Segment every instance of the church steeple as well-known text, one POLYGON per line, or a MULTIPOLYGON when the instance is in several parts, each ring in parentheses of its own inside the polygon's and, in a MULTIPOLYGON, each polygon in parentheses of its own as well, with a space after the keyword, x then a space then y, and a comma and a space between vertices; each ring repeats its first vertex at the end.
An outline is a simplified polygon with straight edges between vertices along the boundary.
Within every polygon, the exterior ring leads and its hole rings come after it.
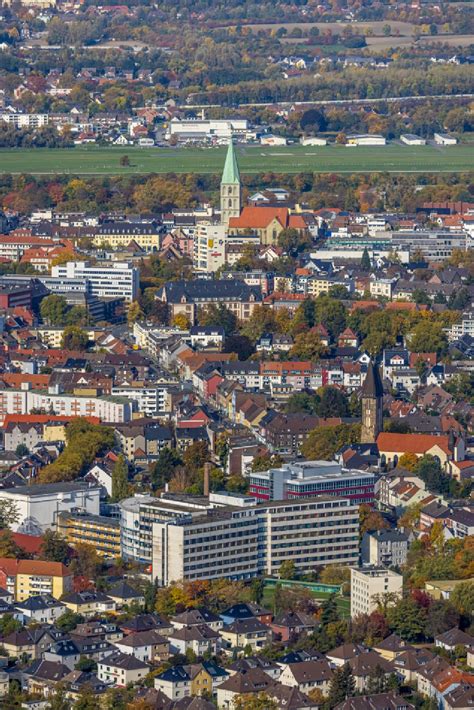
POLYGON ((221 202, 221 220, 222 224, 228 225, 230 218, 239 216, 241 211, 241 191, 240 174, 234 147, 232 139, 231 139, 228 147, 221 183, 220 204, 221 202))
POLYGON ((362 416, 361 443, 374 443, 383 426, 383 386, 377 365, 370 361, 368 367, 366 376, 362 388, 362 416))

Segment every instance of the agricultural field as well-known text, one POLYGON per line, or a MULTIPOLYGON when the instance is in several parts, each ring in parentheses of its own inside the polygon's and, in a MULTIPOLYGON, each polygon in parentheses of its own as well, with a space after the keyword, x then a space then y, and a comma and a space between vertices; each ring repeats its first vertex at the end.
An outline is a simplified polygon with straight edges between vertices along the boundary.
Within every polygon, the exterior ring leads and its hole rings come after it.
MULTIPOLYGON (((388 172, 464 172, 474 169, 474 143, 443 148, 430 145, 412 147, 394 143, 386 146, 374 147, 354 147, 334 146, 314 147, 297 145, 293 146, 266 147, 262 146, 242 147, 237 149, 239 163, 242 173, 276 172, 281 173, 297 173, 306 171, 320 173, 388 172)), ((0 173, 99 175, 162 173, 218 173, 222 170, 227 148, 190 148, 86 147, 78 147, 69 149, 0 149, 0 173), (129 165, 121 165, 122 156, 129 156, 129 165)))

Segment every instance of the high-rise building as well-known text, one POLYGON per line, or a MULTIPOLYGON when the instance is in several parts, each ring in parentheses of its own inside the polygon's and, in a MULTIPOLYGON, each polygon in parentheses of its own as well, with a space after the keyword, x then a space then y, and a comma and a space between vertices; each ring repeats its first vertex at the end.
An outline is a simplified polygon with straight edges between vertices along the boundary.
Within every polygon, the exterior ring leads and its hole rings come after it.
POLYGON ((240 174, 234 147, 232 140, 230 140, 221 181, 221 224, 228 226, 230 217, 240 217, 241 207, 241 191, 240 174))
POLYGON ((378 435, 383 429, 383 387, 378 368, 373 362, 369 362, 367 374, 362 387, 362 416, 361 443, 371 443, 375 442, 378 435))
POLYGON ((164 519, 152 523, 152 576, 161 585, 169 585, 172 581, 222 578, 235 579, 249 579, 260 574, 277 575, 282 562, 293 561, 298 571, 309 572, 318 567, 334 564, 345 565, 357 564, 359 553, 358 534, 359 530, 358 505, 345 498, 319 496, 311 499, 281 500, 255 506, 229 506, 218 509, 209 509, 195 515, 185 511, 178 517, 164 519))

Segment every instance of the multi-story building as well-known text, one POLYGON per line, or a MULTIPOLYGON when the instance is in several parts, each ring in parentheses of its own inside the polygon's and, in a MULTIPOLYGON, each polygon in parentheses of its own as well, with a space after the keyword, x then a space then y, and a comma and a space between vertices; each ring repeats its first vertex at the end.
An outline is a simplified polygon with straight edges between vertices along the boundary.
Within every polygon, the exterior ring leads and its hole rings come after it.
POLYGON ((250 287, 241 281, 196 279, 191 281, 176 281, 166 283, 156 294, 157 299, 169 305, 171 318, 179 314, 184 314, 192 325, 197 321, 198 309, 213 305, 222 304, 234 313, 238 320, 248 320, 257 304, 261 302, 262 298, 261 289, 257 287, 250 287))
POLYGON ((426 260, 434 261, 451 257, 453 250, 457 249, 465 251, 473 246, 472 239, 468 233, 463 231, 454 232, 454 231, 438 229, 439 230, 415 230, 417 231, 402 230, 393 232, 392 237, 392 246, 394 250, 409 250, 411 255, 420 250, 426 260))
POLYGON ((136 403, 136 408, 138 412, 150 417, 162 415, 170 411, 170 404, 169 387, 157 385, 146 385, 142 382, 137 381, 130 384, 117 385, 113 387, 111 392, 112 396, 124 398, 136 403))
POLYGON ((248 247, 258 248, 260 242, 259 237, 252 235, 228 235, 226 226, 222 224, 203 223, 197 226, 193 241, 193 265, 195 270, 199 272, 213 273, 226 264, 233 263, 239 259, 248 247), (236 253, 236 259, 232 256, 236 253))
POLYGON ((125 398, 105 396, 93 397, 75 395, 58 394, 42 391, 24 389, 20 390, 8 389, 0 392, 0 420, 4 420, 5 416, 11 414, 18 414, 22 415, 29 414, 31 410, 56 413, 63 416, 76 416, 96 417, 104 421, 115 423, 130 421, 132 410, 132 403, 125 398))
POLYGON ((98 515, 82 514, 70 512, 62 512, 57 517, 57 531, 73 546, 78 543, 85 543, 93 545, 99 555, 108 558, 119 558, 121 553, 120 536, 120 525, 119 520, 111 517, 98 515))
POLYGON ((193 516, 188 513, 170 520, 153 523, 152 575, 160 585, 166 585, 175 580, 189 580, 219 578, 248 579, 259 574, 275 575, 284 561, 292 560, 300 572, 336 563, 350 565, 358 560, 358 507, 347 499, 322 496, 311 500, 279 501, 251 507, 237 508, 233 506, 212 510, 193 516))
POLYGON ((96 233, 93 239, 93 245, 100 247, 105 244, 115 249, 128 246, 130 242, 134 242, 144 251, 150 253, 158 251, 160 247, 160 234, 164 231, 162 226, 153 221, 145 222, 135 222, 122 221, 118 222, 106 222, 97 227, 96 233))
POLYGON ((370 614, 377 609, 377 605, 378 601, 383 599, 387 594, 401 596, 403 591, 403 579, 402 575, 390 570, 382 568, 373 567, 362 569, 351 568, 351 616, 353 618, 361 614, 370 614))
POLYGON ((258 473, 251 473, 249 479, 249 493, 259 500, 276 500, 299 499, 319 495, 346 497, 354 504, 371 503, 374 498, 374 490, 376 479, 375 474, 363 471, 353 470, 345 470, 337 462, 315 461, 306 461, 286 464, 280 468, 258 473))
POLYGON ((368 564, 378 567, 389 567, 402 565, 406 562, 409 544, 409 536, 405 533, 395 530, 380 530, 364 534, 361 546, 361 556, 363 564, 368 564))
POLYGON ((154 522, 180 518, 184 515, 190 516, 199 515, 206 511, 211 505, 207 497, 180 498, 166 497, 159 498, 145 495, 134 495, 136 496, 120 501, 121 556, 125 559, 131 559, 146 564, 150 564, 152 560, 152 527, 154 522))
POLYGON ((101 264, 93 265, 88 262, 74 261, 52 267, 51 273, 53 278, 72 279, 82 279, 87 282, 88 292, 99 297, 113 298, 122 297, 127 301, 132 301, 137 298, 139 290, 139 269, 126 262, 113 262, 109 264, 101 264))
POLYGON ((73 576, 71 570, 62 563, 38 560, 20 560, 9 558, 0 558, 0 587, 13 594, 16 601, 23 601, 32 596, 48 594, 55 599, 60 599, 64 594, 72 589, 73 576))
POLYGON ((8 500, 15 504, 18 512, 18 521, 11 526, 15 531, 30 534, 42 534, 46 529, 56 527, 57 516, 62 512, 78 509, 94 515, 98 515, 100 506, 100 487, 92 486, 80 481, 19 486, 2 490, 1 494, 2 500, 8 500))

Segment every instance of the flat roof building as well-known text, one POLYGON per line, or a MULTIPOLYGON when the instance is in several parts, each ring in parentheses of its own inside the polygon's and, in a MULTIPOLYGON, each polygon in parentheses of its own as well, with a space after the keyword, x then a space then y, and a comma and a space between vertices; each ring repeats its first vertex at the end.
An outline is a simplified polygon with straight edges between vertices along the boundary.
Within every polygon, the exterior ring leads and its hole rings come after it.
POLYGON ((391 594, 401 596, 403 591, 403 576, 393 571, 387 569, 374 567, 361 568, 363 569, 351 568, 351 617, 353 618, 361 614, 370 614, 377 609, 378 601, 383 599, 384 595, 391 594))
POLYGON ((358 536, 359 527, 358 506, 345 499, 321 496, 316 498, 293 501, 281 500, 244 508, 232 506, 207 511, 195 516, 189 514, 173 519, 153 523, 152 574, 160 585, 167 585, 173 581, 220 578, 237 579, 249 579, 260 574, 277 575, 283 562, 292 560, 300 572, 308 572, 319 566, 334 564, 351 565, 357 562, 359 553, 358 536))

